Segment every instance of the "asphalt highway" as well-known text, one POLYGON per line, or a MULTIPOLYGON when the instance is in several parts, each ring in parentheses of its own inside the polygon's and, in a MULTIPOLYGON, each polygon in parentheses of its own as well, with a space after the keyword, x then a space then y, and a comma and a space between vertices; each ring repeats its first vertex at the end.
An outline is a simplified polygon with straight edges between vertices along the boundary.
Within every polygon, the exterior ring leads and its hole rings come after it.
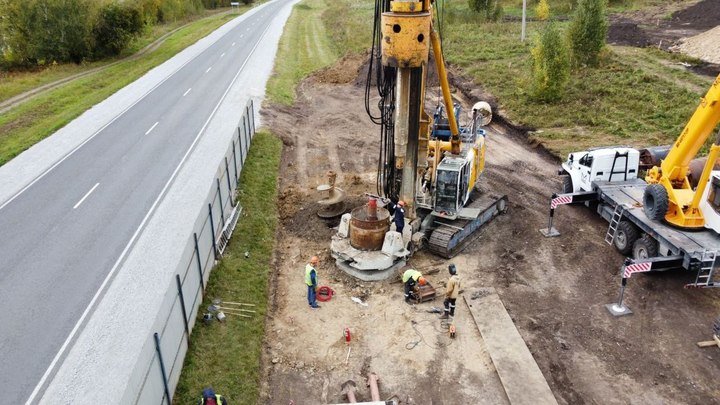
POLYGON ((0 390, 3 394, 3 403, 31 402, 43 389, 43 385, 63 358, 63 354, 102 289, 107 277, 119 266, 179 167, 205 129, 218 104, 252 52, 276 13, 288 0, 279 0, 269 4, 233 29, 196 57, 181 67, 125 111, 121 111, 88 141, 19 193, 0 204, 0 337, 0 390))

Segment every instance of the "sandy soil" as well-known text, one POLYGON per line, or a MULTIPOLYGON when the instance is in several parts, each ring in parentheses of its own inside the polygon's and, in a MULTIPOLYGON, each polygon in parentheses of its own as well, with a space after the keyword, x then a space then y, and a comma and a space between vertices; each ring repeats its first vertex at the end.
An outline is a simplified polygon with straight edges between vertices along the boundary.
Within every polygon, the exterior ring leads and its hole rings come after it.
MULTIPOLYGON (((350 207, 362 204, 362 192, 374 192, 378 130, 365 115, 360 60, 352 57, 300 84, 298 101, 293 108, 264 108, 265 121, 284 142, 279 209, 282 221, 279 231, 263 362, 266 375, 261 404, 311 404, 344 402, 339 385, 351 378, 359 385, 359 400, 370 400, 364 377, 371 370, 379 375, 382 399, 393 396, 405 404, 499 404, 507 401, 484 345, 464 306, 458 309, 459 338, 450 341, 436 315, 425 312, 433 306, 441 307, 441 300, 410 307, 402 301, 402 285, 396 280, 373 283, 359 282, 336 269, 328 252, 333 224, 316 217, 317 185, 325 183, 327 169, 338 172, 338 186, 348 191, 350 207), (311 255, 321 256, 320 282, 335 289, 335 296, 318 310, 308 309, 302 269, 311 255), (348 326, 353 336, 349 361, 345 362, 348 349, 341 333, 348 326), (368 307, 354 303, 349 297, 360 297, 368 307)), ((681 289, 692 275, 680 272, 631 278, 625 301, 636 313, 626 318, 612 318, 603 307, 616 299, 619 285, 618 269, 623 258, 602 240, 608 226, 583 207, 562 206, 555 215, 561 238, 545 239, 537 230, 547 226, 548 196, 560 188, 554 159, 527 143, 525 135, 496 120, 491 126, 487 166, 482 188, 508 194, 510 210, 483 229, 481 237, 452 261, 458 265, 466 296, 479 286, 495 286, 560 404, 717 403, 720 393, 715 382, 720 369, 720 350, 695 348, 695 342, 709 338, 713 320, 720 312, 716 291, 681 289)), ((441 287, 446 279, 446 261, 420 251, 410 263, 427 274, 432 284, 441 287)), ((454 92, 459 100, 476 101, 471 91, 454 92)))
POLYGON ((705 61, 711 63, 720 65, 720 41, 720 25, 693 37, 683 39, 677 47, 677 50, 682 53, 705 61))
POLYGON ((699 66, 699 72, 713 76, 717 75, 720 70, 720 49, 717 45, 720 41, 720 30, 716 29, 720 24, 720 0, 679 0, 667 2, 658 6, 620 15, 611 15, 608 36, 608 43, 619 45, 642 47, 654 46, 663 49, 682 53, 705 61, 710 66, 699 66))

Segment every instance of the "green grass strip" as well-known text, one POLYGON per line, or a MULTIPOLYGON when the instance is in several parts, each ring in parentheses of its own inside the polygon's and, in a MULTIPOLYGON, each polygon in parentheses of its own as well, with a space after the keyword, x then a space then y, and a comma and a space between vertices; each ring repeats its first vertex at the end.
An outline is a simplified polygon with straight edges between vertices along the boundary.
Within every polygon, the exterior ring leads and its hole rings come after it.
POLYGON ((102 71, 84 77, 29 101, 0 116, 0 165, 4 164, 14 157, 64 126, 94 105, 102 101, 120 89, 136 80, 153 68, 161 64, 207 35, 238 14, 223 14, 200 20, 188 25, 174 33, 156 50, 138 59, 120 63, 102 71))
POLYGON ((238 196, 243 213, 222 259, 212 272, 207 287, 205 299, 200 308, 174 400, 175 404, 196 404, 203 388, 211 386, 220 394, 224 395, 230 404, 255 404, 259 395, 261 346, 264 334, 264 319, 267 309, 267 287, 278 220, 276 214, 277 182, 282 145, 280 139, 267 132, 258 132, 253 141, 248 158, 242 171, 238 196), (215 297, 230 301, 256 304, 257 313, 250 319, 237 317, 229 314, 225 323, 216 322, 205 326, 201 319, 205 309, 215 297), (243 256, 247 250, 249 257, 243 256))
MULTIPOLYGON (((225 324, 202 325, 200 312, 191 338, 192 342, 185 361, 174 401, 177 405, 196 403, 204 387, 211 386, 232 404, 256 404, 259 395, 261 346, 264 335, 264 318, 267 308, 267 286, 275 239, 275 230, 278 222, 276 210, 277 198, 277 182, 282 143, 278 138, 266 132, 259 132, 254 139, 249 155, 242 172, 239 201, 244 211, 223 258, 213 271, 207 286, 206 299, 200 309, 205 309, 216 296, 224 300, 257 304, 258 313, 251 320, 229 316, 225 324), (247 250, 249 258, 243 256, 247 250)), ((290 105, 295 101, 295 86, 308 74, 335 61, 338 55, 331 47, 321 16, 326 7, 323 0, 306 0, 295 7, 285 28, 276 58, 275 71, 267 87, 268 101, 290 105)))
MULTIPOLYGON (((554 103, 544 103, 531 99, 529 78, 531 63, 529 52, 532 42, 520 43, 517 37, 519 30, 519 24, 468 24, 459 22, 446 28, 445 50, 448 60, 460 67, 480 85, 496 96, 508 115, 514 121, 542 131, 532 135, 556 155, 563 156, 570 151, 604 145, 629 144, 638 147, 672 143, 679 134, 712 80, 678 69, 676 64, 653 51, 639 49, 619 54, 623 49, 608 47, 598 68, 580 68, 573 71, 562 99, 554 103)), ((532 23, 527 26, 531 37, 542 27, 542 23, 532 23)))
POLYGON ((267 85, 267 97, 270 102, 286 105, 292 105, 296 98, 295 88, 300 81, 311 73, 336 61, 338 56, 331 44, 321 17, 327 7, 324 0, 305 0, 295 6, 287 23, 280 41, 274 72, 267 85))

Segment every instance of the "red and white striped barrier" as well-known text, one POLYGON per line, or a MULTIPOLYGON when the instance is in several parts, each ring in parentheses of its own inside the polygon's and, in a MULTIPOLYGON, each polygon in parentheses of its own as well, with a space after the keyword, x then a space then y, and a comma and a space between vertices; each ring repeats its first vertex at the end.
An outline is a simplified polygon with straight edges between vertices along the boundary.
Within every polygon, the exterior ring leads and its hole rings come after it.
POLYGON ((639 263, 627 265, 625 268, 623 276, 625 278, 630 278, 632 274, 636 273, 645 272, 650 272, 652 265, 652 263, 647 262, 645 263, 639 263))
POLYGON ((568 204, 572 203, 574 197, 570 196, 563 195, 552 199, 550 205, 551 209, 555 209, 558 205, 568 204))

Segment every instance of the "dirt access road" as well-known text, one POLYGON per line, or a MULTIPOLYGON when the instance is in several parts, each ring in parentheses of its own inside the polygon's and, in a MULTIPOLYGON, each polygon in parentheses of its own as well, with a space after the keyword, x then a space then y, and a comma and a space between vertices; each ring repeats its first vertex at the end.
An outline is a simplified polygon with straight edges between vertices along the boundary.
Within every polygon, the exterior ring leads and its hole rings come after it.
MULTIPOLYGON (((362 193, 375 191, 378 130, 367 118, 363 103, 364 79, 359 58, 349 58, 301 83, 296 106, 264 108, 265 123, 284 141, 280 186, 279 227, 263 358, 264 374, 261 404, 311 404, 344 402, 339 386, 350 378, 359 385, 358 400, 370 400, 364 377, 371 370, 380 376, 381 398, 395 397, 403 404, 499 404, 508 403, 486 349, 469 316, 467 307, 458 306, 458 338, 450 341, 436 316, 425 311, 441 304, 441 300, 410 307, 402 300, 402 285, 396 280, 372 283, 359 282, 335 268, 328 249, 335 223, 328 223, 316 217, 317 186, 326 182, 327 170, 338 172, 338 186, 347 191, 351 207, 363 204, 362 193), (319 310, 308 309, 303 267, 311 255, 320 255, 319 281, 334 288, 336 295, 319 310), (348 326, 353 335, 349 360, 342 332, 348 326), (360 297, 368 307, 354 303, 350 297, 360 297)), ((716 404, 720 395, 716 381, 720 371, 720 350, 695 348, 695 342, 708 339, 713 321, 720 313, 717 291, 682 289, 692 275, 680 272, 631 278, 625 301, 636 313, 624 318, 612 318, 603 307, 618 298, 620 255, 602 240, 608 226, 583 207, 560 207, 555 218, 562 237, 544 239, 537 230, 547 226, 549 195, 561 188, 555 159, 527 142, 526 134, 494 121, 488 140, 488 163, 481 188, 509 195, 509 211, 484 228, 479 239, 453 260, 463 280, 464 294, 469 299, 478 287, 495 287, 560 404, 716 404)), ((432 285, 442 287, 449 262, 420 251, 410 263, 427 274, 432 285)), ((484 97, 456 79, 455 84, 467 91, 455 91, 456 98, 466 104, 484 97)))

